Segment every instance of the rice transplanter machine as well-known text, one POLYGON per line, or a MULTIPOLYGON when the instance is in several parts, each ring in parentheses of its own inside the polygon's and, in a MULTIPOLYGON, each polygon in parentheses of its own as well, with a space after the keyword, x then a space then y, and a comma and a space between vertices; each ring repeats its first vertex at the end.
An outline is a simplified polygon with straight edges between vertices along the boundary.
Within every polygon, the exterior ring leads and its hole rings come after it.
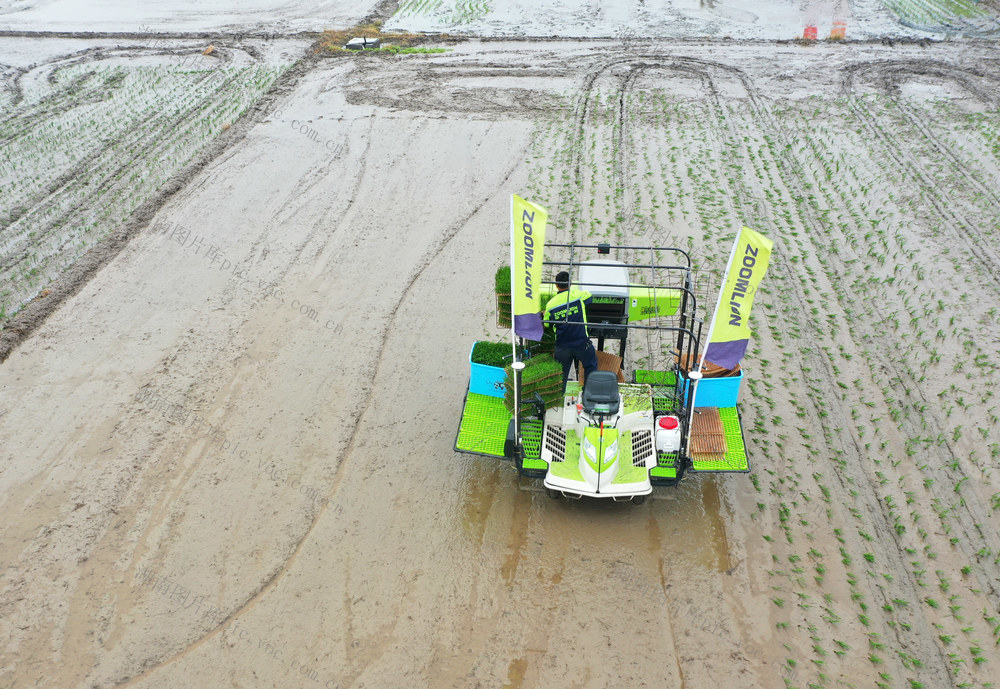
MULTIPOLYGON (((555 293, 555 273, 565 270, 570 274, 571 288, 591 294, 585 313, 586 331, 597 347, 599 368, 582 383, 571 379, 563 390, 560 368, 556 390, 550 336, 539 343, 517 339, 518 361, 513 361, 513 348, 505 365, 476 363, 477 348, 491 343, 476 342, 470 356, 470 375, 455 450, 511 460, 521 476, 541 479, 550 496, 607 498, 640 502, 658 485, 674 485, 691 473, 745 473, 750 470, 737 401, 744 373, 739 366, 726 370, 701 361, 704 318, 699 309, 690 257, 686 251, 674 247, 564 244, 546 244, 541 292, 543 303, 555 293)), ((509 306, 498 291, 498 324, 510 324, 509 306)), ((548 330, 557 322, 542 320, 548 330)))

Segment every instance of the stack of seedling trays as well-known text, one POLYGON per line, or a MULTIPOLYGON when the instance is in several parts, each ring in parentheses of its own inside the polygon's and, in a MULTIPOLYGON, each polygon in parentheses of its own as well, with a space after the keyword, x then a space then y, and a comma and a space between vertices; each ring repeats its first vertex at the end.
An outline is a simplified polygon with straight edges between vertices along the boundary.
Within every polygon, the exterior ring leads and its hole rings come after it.
POLYGON ((501 328, 508 328, 512 327, 512 306, 511 295, 510 266, 501 266, 497 271, 495 277, 495 286, 497 317, 497 326, 501 328))
POLYGON ((529 341, 526 342, 526 350, 530 352, 532 356, 537 356, 541 354, 546 354, 550 355, 554 354, 555 346, 555 332, 549 327, 545 327, 541 342, 529 341))
MULTIPOLYGON (((520 400, 522 412, 530 410, 533 405, 536 395, 541 397, 546 408, 552 408, 561 406, 563 398, 562 366, 549 355, 544 354, 533 357, 525 362, 525 367, 521 375, 521 385, 520 400)), ((514 405, 513 393, 514 387, 514 377, 512 368, 507 365, 506 370, 507 377, 506 382, 505 403, 507 410, 513 413, 514 405)))
MULTIPOLYGON (((510 276, 510 266, 500 266, 496 272, 495 277, 496 321, 498 328, 512 328, 512 298, 510 276)), ((554 350, 555 342, 555 336, 552 327, 545 326, 542 342, 532 345, 532 352, 550 353, 554 350)), ((540 307, 543 312, 552 296, 543 286, 540 296, 540 307)))

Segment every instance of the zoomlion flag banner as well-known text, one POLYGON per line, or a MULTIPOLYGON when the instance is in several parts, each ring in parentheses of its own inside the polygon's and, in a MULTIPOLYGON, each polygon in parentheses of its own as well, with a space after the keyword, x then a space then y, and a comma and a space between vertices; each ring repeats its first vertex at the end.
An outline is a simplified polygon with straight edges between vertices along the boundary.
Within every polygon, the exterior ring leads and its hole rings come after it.
POLYGON ((708 345, 703 359, 726 369, 734 369, 745 354, 750 336, 749 315, 757 289, 767 270, 773 242, 759 233, 745 226, 736 238, 708 337, 708 345))
POLYGON ((511 205, 511 285, 514 332, 516 336, 535 341, 541 341, 543 334, 540 293, 542 282, 542 269, 547 213, 545 209, 512 194, 511 205))

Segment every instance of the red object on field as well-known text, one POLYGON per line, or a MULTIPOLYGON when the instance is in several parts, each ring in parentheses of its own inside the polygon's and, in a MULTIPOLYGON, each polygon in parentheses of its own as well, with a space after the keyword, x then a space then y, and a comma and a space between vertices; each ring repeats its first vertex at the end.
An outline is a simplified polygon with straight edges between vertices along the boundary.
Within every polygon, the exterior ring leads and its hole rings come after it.
POLYGON ((677 428, 679 424, 678 419, 672 416, 663 416, 659 418, 658 425, 662 428, 668 430, 672 430, 677 428))
POLYGON ((834 21, 832 25, 830 36, 831 39, 844 39, 846 36, 846 21, 834 21))
POLYGON ((818 31, 816 26, 806 26, 803 34, 803 38, 807 40, 816 40, 818 36, 818 31))

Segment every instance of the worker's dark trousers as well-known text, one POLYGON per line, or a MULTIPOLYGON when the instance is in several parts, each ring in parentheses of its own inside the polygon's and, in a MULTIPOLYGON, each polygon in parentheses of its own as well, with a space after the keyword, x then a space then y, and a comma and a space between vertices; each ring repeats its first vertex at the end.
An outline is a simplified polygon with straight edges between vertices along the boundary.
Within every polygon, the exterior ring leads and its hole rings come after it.
POLYGON ((554 357, 558 362, 562 364, 563 372, 563 390, 565 390, 570 371, 576 361, 582 362, 585 376, 588 376, 597 369, 597 362, 596 351, 592 342, 588 340, 585 345, 574 347, 564 347, 557 344, 554 353, 554 357))

